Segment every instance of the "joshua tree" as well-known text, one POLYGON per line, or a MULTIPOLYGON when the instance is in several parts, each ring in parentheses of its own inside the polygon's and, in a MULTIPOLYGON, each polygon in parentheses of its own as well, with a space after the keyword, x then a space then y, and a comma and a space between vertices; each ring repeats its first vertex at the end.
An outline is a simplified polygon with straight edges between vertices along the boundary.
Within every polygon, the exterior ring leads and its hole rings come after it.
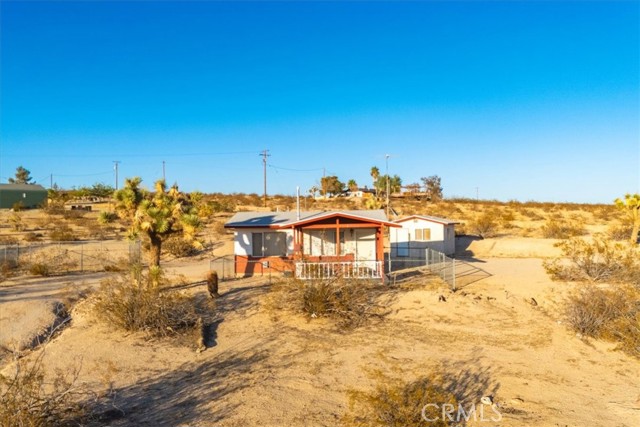
POLYGON ((32 184, 32 179, 30 175, 30 171, 26 169, 22 166, 19 166, 16 170, 15 174, 15 178, 9 178, 8 181, 9 183, 20 184, 32 184))
POLYGON ((130 238, 134 238, 143 232, 148 236, 150 243, 150 266, 159 266, 163 241, 174 234, 181 234, 185 240, 190 242, 196 247, 201 247, 195 236, 201 225, 200 219, 188 195, 179 192, 177 185, 172 186, 168 191, 164 180, 156 181, 154 194, 140 188, 141 178, 135 177, 130 179, 126 179, 124 188, 115 193, 116 205, 116 211, 121 218, 129 219, 131 225, 129 232, 130 238))
POLYGON ((636 193, 634 194, 626 194, 623 199, 618 198, 615 201, 616 206, 623 211, 627 212, 629 219, 633 224, 632 233, 630 237, 631 244, 636 244, 638 240, 638 235, 640 228, 640 194, 636 193))

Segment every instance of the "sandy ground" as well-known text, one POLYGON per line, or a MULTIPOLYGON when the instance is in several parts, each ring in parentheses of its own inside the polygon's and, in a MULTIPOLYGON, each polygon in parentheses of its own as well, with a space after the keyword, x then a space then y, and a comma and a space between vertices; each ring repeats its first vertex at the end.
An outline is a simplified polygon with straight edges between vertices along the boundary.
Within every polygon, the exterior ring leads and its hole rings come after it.
MULTIPOLYGON (((284 425, 337 426, 348 405, 348 390, 370 390, 375 384, 372 371, 378 369, 390 376, 411 380, 434 369, 446 372, 459 392, 475 403, 483 395, 494 395, 503 417, 498 424, 472 420, 467 425, 536 426, 631 426, 640 425, 640 363, 600 342, 583 342, 558 321, 554 309, 568 285, 549 281, 538 259, 514 258, 488 258, 471 261, 491 275, 453 294, 444 287, 423 287, 395 294, 388 305, 390 314, 385 319, 346 333, 339 332, 325 319, 308 320, 289 313, 275 313, 265 305, 269 284, 256 279, 222 282, 215 334, 206 351, 197 355, 192 349, 141 340, 140 336, 120 334, 92 321, 85 302, 74 311, 73 324, 47 346, 45 364, 50 369, 82 365, 81 379, 96 389, 113 388, 114 404, 121 412, 107 424, 115 426, 151 425, 182 426, 280 426, 284 425), (539 304, 535 307, 528 302, 533 296, 539 304), (438 295, 445 295, 447 302, 438 302, 438 295)), ((193 292, 204 293, 203 285, 192 288, 193 292)))

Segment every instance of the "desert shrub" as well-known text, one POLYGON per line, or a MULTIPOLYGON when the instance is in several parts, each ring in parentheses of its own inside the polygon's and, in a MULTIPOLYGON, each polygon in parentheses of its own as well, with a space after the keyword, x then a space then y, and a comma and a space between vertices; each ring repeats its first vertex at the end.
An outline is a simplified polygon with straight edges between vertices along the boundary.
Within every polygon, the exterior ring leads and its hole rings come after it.
POLYGON ((19 239, 13 236, 3 235, 1 236, 0 237, 0 245, 14 245, 19 244, 19 239))
POLYGON ((620 349, 636 357, 640 357, 640 292, 632 287, 600 288, 593 285, 587 285, 569 295, 565 302, 564 315, 571 328, 582 335, 595 338, 602 338, 618 343, 620 349))
POLYGON ((104 280, 95 298, 94 311, 98 318, 123 330, 134 332, 141 331, 153 337, 165 337, 178 335, 193 330, 199 317, 193 300, 185 295, 165 288, 169 285, 160 268, 152 268, 144 272, 140 266, 135 266, 129 272, 104 280))
POLYGON ((632 232, 632 228, 633 228, 631 224, 613 224, 608 227, 607 234, 610 239, 617 241, 628 241, 630 237, 632 232))
POLYGON ((175 236, 168 239, 164 242, 162 247, 164 251, 178 258, 183 257, 188 257, 193 255, 197 253, 197 251, 193 244, 193 242, 189 242, 179 236, 175 236))
POLYGON ((467 224, 467 231, 479 236, 484 239, 485 238, 494 236, 498 228, 498 219, 494 211, 488 211, 483 213, 467 224))
POLYGON ((64 218, 70 220, 78 220, 82 218, 83 218, 87 211, 83 209, 74 209, 72 210, 63 210, 61 213, 63 217, 64 218))
POLYGON ((24 235, 24 240, 28 242, 34 242, 42 240, 43 234, 40 233, 30 232, 24 235))
POLYGON ((72 229, 66 224, 60 224, 54 229, 49 231, 49 238, 53 241, 74 241, 78 239, 76 235, 72 229))
POLYGON ((83 425, 90 420, 95 401, 95 395, 90 393, 84 386, 78 383, 78 377, 79 369, 75 368, 66 372, 58 371, 51 378, 45 375, 43 367, 43 360, 44 351, 40 351, 37 357, 31 362, 26 358, 16 359, 14 366, 0 375, 0 426, 6 426, 55 427, 62 426, 83 425))
POLYGON ((105 211, 101 211, 98 216, 97 222, 102 225, 110 224, 116 221, 118 218, 117 214, 115 212, 105 211))
POLYGON ((51 273, 51 269, 48 263, 42 262, 36 262, 29 265, 29 273, 33 275, 36 275, 45 277, 50 275, 51 273))
POLYGON ((559 242, 555 246, 560 248, 562 252, 562 257, 543 262, 544 267, 553 279, 570 281, 581 280, 601 281, 610 280, 631 283, 640 286, 640 258, 636 249, 624 244, 613 242, 601 236, 596 236, 591 242, 578 238, 573 238, 559 242))
POLYGON ((554 217, 548 219, 541 229, 542 233, 545 238, 564 239, 580 236, 586 234, 586 229, 580 222, 575 220, 571 221, 565 220, 559 217, 554 217))
POLYGON ((24 222, 21 215, 18 211, 14 211, 9 218, 9 222, 13 231, 20 231, 24 230, 25 226, 24 222))
POLYGON ((453 393, 447 391, 443 380, 434 374, 409 382, 386 378, 379 380, 374 392, 349 391, 349 411, 343 418, 344 426, 373 427, 390 427, 433 426, 442 427, 458 425, 458 421, 443 416, 442 405, 452 405, 449 407, 457 409, 458 401, 453 393))
POLYGON ((322 317, 334 319, 339 328, 346 329, 357 327, 373 317, 383 317, 383 308, 376 301, 385 289, 378 281, 370 281, 340 278, 332 279, 305 282, 294 280, 289 280, 274 284, 272 288, 272 306, 279 311, 285 309, 300 313, 310 318, 322 317))

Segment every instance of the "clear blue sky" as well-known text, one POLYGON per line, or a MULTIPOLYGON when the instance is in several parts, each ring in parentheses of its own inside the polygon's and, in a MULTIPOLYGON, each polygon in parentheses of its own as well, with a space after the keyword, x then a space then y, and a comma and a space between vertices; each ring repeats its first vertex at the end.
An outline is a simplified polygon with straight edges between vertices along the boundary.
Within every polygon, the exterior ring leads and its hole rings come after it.
POLYGON ((0 182, 5 182, 20 164, 29 169, 36 180, 48 186, 50 173, 57 184, 65 188, 101 182, 114 185, 113 161, 119 161, 120 179, 140 174, 148 186, 162 175, 162 160, 166 162, 167 182, 177 181, 183 189, 210 192, 263 192, 261 150, 268 149, 268 193, 294 194, 297 185, 305 192, 325 173, 371 185, 370 168, 375 165, 385 172, 385 154, 389 154, 389 173, 400 175, 406 185, 433 174, 441 176, 445 195, 475 197, 477 186, 481 198, 609 203, 623 193, 640 191, 640 1, 352 2, 11 2, 0 2, 1 44, 0 182))

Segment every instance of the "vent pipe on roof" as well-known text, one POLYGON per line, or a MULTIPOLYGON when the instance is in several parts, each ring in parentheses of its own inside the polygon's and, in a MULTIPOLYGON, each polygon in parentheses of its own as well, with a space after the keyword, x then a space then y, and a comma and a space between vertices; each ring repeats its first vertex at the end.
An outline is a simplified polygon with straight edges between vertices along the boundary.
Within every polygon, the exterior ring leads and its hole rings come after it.
POLYGON ((298 220, 300 220, 300 187, 298 186, 297 185, 296 190, 297 197, 296 202, 297 209, 296 218, 298 220))

